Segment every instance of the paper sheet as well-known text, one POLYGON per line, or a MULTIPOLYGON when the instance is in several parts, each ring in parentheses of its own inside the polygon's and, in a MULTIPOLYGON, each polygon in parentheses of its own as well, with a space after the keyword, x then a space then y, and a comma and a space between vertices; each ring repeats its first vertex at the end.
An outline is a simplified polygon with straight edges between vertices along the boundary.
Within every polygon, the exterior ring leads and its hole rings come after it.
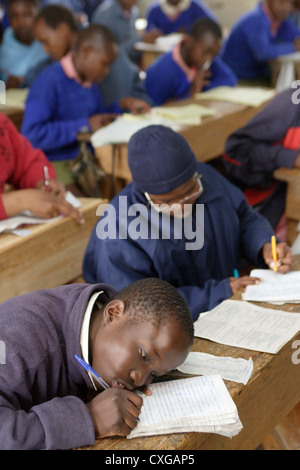
POLYGON ((190 352, 184 363, 178 367, 178 370, 184 373, 194 375, 211 375, 218 374, 223 378, 221 379, 242 383, 246 385, 253 371, 253 363, 252 358, 246 360, 241 358, 223 357, 219 357, 204 353, 198 352, 190 352))
POLYGON ((300 328, 300 314, 265 308, 244 301, 226 300, 212 310, 201 315, 194 324, 196 337, 204 338, 218 343, 251 350, 275 354, 280 350, 282 346, 296 335, 300 328))
POLYGON ((134 115, 125 113, 110 124, 96 131, 91 137, 91 142, 94 148, 97 148, 109 144, 128 143, 133 134, 143 128, 155 124, 160 124, 171 128, 175 131, 179 131, 183 125, 199 125, 203 117, 211 116, 215 114, 216 110, 197 104, 173 107, 156 107, 152 108, 151 112, 143 115, 134 115))
POLYGON ((201 431, 209 429, 209 432, 221 432, 223 424, 228 435, 234 435, 241 430, 242 426, 239 420, 237 409, 221 377, 217 375, 210 376, 190 378, 157 383, 149 385, 152 391, 152 396, 141 395, 143 398, 143 405, 138 425, 127 437, 131 438, 143 435, 166 434, 173 432, 201 431), (229 429, 233 424, 233 430, 229 429))
POLYGON ((277 273, 269 269, 255 269, 251 271, 250 275, 262 279, 261 283, 257 285, 251 285, 247 286, 242 296, 244 300, 252 301, 275 302, 279 302, 300 301, 300 271, 289 272, 285 274, 277 273))
POLYGON ((272 89, 268 90, 258 87, 229 87, 225 86, 223 87, 217 87, 207 91, 195 95, 195 98, 201 100, 212 100, 225 101, 234 103, 238 104, 242 104, 253 107, 258 107, 276 95, 276 91, 272 89))
MULTIPOLYGON (((30 230, 15 230, 23 225, 43 224, 52 222, 60 219, 63 216, 59 216, 52 218, 48 219, 37 217, 32 214, 28 211, 26 211, 23 213, 0 221, 0 234, 6 232, 10 232, 18 236, 26 236, 32 233, 30 230)), ((77 208, 81 207, 81 203, 79 199, 75 197, 69 190, 66 194, 65 199, 70 204, 77 208)))

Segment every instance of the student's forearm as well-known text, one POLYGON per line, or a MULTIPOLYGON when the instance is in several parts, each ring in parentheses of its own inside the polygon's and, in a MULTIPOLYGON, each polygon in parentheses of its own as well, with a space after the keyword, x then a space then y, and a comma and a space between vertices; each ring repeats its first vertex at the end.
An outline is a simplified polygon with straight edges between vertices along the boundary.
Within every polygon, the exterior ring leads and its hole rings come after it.
POLYGON ((2 194, 2 198, 1 196, 4 211, 1 218, 1 211, 0 214, 0 218, 4 219, 8 217, 11 217, 24 211, 29 209, 27 199, 28 190, 13 190, 2 194))
POLYGON ((62 398, 55 398, 40 405, 34 407, 28 412, 14 409, 8 404, 0 403, 0 441, 2 450, 45 450, 68 449, 94 444, 95 436, 92 420, 86 406, 79 398, 72 396, 62 398))

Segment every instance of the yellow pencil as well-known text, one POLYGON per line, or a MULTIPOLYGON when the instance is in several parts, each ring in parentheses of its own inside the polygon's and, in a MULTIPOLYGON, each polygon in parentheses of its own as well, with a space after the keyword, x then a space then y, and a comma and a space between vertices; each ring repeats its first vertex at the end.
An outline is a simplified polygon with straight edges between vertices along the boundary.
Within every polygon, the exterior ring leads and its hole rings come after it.
POLYGON ((274 235, 271 237, 272 255, 274 263, 274 267, 273 269, 276 273, 278 269, 277 262, 277 249, 276 238, 274 235))

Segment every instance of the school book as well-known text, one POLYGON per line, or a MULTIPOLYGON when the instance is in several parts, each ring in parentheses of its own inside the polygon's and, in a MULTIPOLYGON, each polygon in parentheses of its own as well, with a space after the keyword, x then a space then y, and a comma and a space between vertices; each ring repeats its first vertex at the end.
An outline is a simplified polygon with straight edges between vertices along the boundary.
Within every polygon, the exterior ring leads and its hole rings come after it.
POLYGON ((291 271, 285 274, 281 274, 268 269, 255 269, 250 272, 250 276, 260 278, 261 280, 260 284, 247 286, 243 295, 243 299, 249 301, 274 302, 300 302, 300 271, 291 271))
POLYGON ((266 308, 244 301, 233 300, 229 299, 222 302, 216 307, 208 312, 202 313, 194 325, 196 337, 204 338, 218 343, 251 350, 275 354, 290 340, 300 331, 300 314, 288 312, 270 308, 266 308))
POLYGON ((151 397, 138 392, 143 397, 143 405, 138 424, 131 432, 127 438, 175 433, 196 432, 202 432, 215 433, 230 437, 237 435, 242 430, 242 424, 239 418, 237 409, 220 375, 210 375, 155 383, 148 386, 152 392, 151 397))
POLYGON ((266 89, 258 87, 244 87, 236 86, 238 87, 220 86, 207 91, 196 94, 194 98, 201 100, 213 100, 229 102, 254 107, 258 107, 275 96, 276 91, 271 89, 266 89))

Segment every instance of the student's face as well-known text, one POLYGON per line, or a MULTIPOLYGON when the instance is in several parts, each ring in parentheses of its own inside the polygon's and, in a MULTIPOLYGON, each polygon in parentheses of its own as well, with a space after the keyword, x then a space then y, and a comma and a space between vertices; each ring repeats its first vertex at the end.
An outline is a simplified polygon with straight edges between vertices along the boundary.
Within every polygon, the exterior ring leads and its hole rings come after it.
POLYGON ((189 52, 190 60, 190 65, 200 69, 206 62, 211 62, 218 54, 220 50, 221 45, 221 41, 212 34, 207 32, 202 39, 197 41, 192 38, 189 38, 190 44, 189 52))
POLYGON ((95 370, 106 382, 110 386, 121 387, 131 390, 151 383, 155 376, 161 376, 178 367, 186 358, 190 348, 188 337, 176 323, 172 323, 162 326, 155 326, 146 320, 139 323, 128 322, 128 314, 124 310, 124 304, 120 301, 113 301, 110 312, 104 312, 103 320, 105 325, 101 333, 96 334, 92 342, 92 365, 95 370), (119 307, 114 304, 120 302, 119 307))
POLYGON ((199 176, 196 172, 195 175, 179 186, 173 190, 167 193, 161 194, 149 194, 152 203, 162 208, 164 204, 168 207, 172 208, 173 212, 170 213, 176 217, 186 217, 191 211, 192 206, 200 196, 203 191, 203 187, 199 176), (184 206, 188 204, 189 205, 184 210, 184 206))
POLYGON ((96 50, 90 47, 84 48, 76 52, 75 57, 75 62, 77 66, 79 74, 83 80, 95 83, 100 83, 109 73, 111 64, 116 60, 118 52, 118 48, 114 44, 110 44, 105 48, 101 50, 96 50))
POLYGON ((271 12, 276 20, 280 21, 284 21, 289 15, 292 12, 293 8, 293 0, 267 0, 267 3, 269 7, 271 12))
POLYGON ((46 53, 48 53, 53 60, 61 60, 70 50, 73 44, 74 33, 66 23, 62 23, 55 29, 50 28, 42 18, 36 22, 34 29, 35 36, 42 44, 46 53))
POLYGON ((34 39, 34 30, 33 26, 34 24, 34 19, 37 13, 37 9, 33 5, 28 2, 20 0, 20 1, 15 2, 9 7, 8 11, 8 15, 10 24, 14 31, 16 38, 21 42, 25 44, 31 44, 34 39))
POLYGON ((173 6, 177 6, 180 2, 182 0, 167 0, 167 3, 173 6))

